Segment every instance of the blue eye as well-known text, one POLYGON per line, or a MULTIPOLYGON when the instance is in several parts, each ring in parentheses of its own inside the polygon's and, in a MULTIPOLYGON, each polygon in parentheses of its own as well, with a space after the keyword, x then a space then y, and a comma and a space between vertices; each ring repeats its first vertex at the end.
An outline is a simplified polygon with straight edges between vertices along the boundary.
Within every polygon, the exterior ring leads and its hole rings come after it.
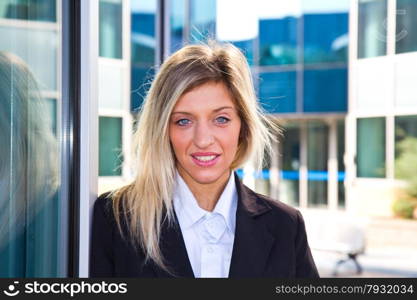
POLYGON ((180 126, 185 126, 189 124, 190 120, 186 119, 181 119, 177 121, 176 120, 176 124, 178 124, 180 126))
POLYGON ((218 123, 225 124, 229 122, 231 120, 225 117, 218 117, 216 120, 218 123))

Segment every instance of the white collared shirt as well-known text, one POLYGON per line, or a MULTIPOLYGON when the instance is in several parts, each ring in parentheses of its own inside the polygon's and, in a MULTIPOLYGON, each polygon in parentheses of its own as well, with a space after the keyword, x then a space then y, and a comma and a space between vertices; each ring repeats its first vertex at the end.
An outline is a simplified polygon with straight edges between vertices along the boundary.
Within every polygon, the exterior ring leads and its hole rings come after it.
POLYGON ((237 193, 233 171, 229 177, 229 180, 222 193, 213 211, 210 212, 200 208, 194 196, 181 176, 177 171, 176 180, 176 185, 173 198, 174 204, 174 209, 177 216, 189 258, 193 271, 195 277, 218 277, 228 278, 234 239, 237 202, 237 193))

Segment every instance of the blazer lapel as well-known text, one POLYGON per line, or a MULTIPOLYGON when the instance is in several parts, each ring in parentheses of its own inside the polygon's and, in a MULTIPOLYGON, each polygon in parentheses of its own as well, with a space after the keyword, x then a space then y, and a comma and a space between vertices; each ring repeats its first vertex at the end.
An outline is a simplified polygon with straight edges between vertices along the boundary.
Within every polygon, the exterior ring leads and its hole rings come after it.
POLYGON ((238 200, 236 216, 236 220, 235 235, 230 268, 229 275, 230 278, 237 277, 261 277, 266 266, 267 261, 271 248, 275 241, 275 237, 269 233, 265 218, 259 217, 263 214, 268 212, 271 208, 266 202, 261 199, 252 191, 243 185, 235 172, 235 179, 238 196, 238 200))
POLYGON ((163 223, 161 231, 160 245, 162 254, 166 263, 175 274, 170 274, 158 267, 159 266, 154 265, 154 269, 158 277, 180 277, 193 278, 195 277, 190 263, 182 233, 179 224, 177 217, 174 210, 174 223, 170 226, 165 222, 163 223))

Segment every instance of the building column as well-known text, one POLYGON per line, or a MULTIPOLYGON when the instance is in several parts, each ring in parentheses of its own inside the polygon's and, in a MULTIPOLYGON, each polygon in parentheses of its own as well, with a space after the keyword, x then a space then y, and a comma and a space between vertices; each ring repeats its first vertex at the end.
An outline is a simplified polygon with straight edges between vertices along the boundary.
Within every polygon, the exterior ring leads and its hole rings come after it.
POLYGON ((307 160, 308 152, 307 146, 308 147, 307 125, 307 121, 300 121, 300 158, 299 181, 299 193, 300 197, 299 202, 300 208, 307 208, 308 204, 308 164, 307 160))
POLYGON ((336 210, 338 207, 338 169, 337 146, 337 123, 335 119, 331 119, 328 123, 329 129, 329 138, 328 151, 329 155, 328 160, 328 208, 331 210, 336 210))
POLYGON ((274 199, 279 199, 279 193, 280 173, 279 175, 280 169, 280 162, 279 155, 281 155, 280 151, 279 150, 279 142, 275 140, 272 144, 273 153, 272 151, 271 156, 270 177, 270 196, 274 199))

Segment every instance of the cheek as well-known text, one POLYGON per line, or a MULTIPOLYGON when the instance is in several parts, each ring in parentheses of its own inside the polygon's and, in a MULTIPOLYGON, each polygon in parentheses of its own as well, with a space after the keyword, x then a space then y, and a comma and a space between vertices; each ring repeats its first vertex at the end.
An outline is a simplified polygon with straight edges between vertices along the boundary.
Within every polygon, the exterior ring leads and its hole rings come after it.
POLYGON ((228 150, 230 158, 235 156, 239 143, 240 128, 240 124, 238 124, 232 127, 231 127, 229 131, 224 135, 223 140, 223 144, 228 150))
POLYGON ((187 143, 187 137, 182 131, 175 128, 170 128, 169 132, 169 136, 172 147, 176 155, 180 155, 181 153, 185 151, 187 143))

